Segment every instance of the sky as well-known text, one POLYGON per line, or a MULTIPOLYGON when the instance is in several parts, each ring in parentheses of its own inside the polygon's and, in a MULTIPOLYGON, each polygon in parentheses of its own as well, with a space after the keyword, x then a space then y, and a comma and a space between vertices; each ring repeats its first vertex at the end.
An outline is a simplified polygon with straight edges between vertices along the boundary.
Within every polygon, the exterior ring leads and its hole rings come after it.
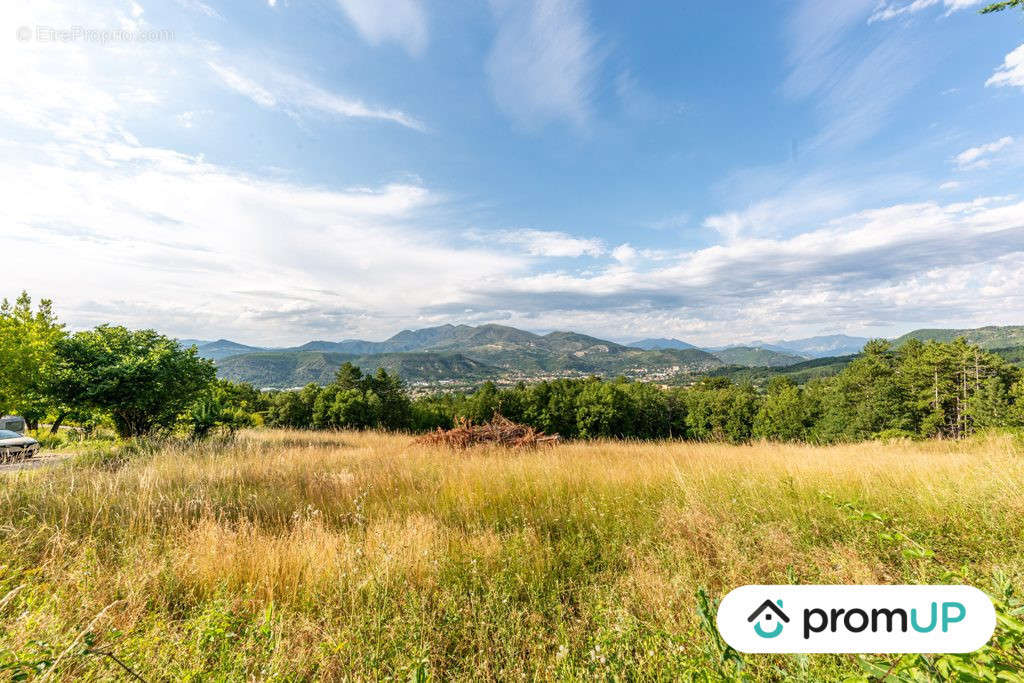
POLYGON ((835 334, 890 337, 915 328, 1024 323, 1024 11, 981 16, 973 0, 851 0, 736 3, 625 2, 586 0, 75 0, 5 0, 0 9, 0 233, 4 246, 0 296, 49 297, 71 330, 109 322, 181 337, 286 346, 314 339, 383 339, 400 330, 450 323, 499 323, 536 331, 567 329, 609 338, 674 337, 705 345, 835 334))

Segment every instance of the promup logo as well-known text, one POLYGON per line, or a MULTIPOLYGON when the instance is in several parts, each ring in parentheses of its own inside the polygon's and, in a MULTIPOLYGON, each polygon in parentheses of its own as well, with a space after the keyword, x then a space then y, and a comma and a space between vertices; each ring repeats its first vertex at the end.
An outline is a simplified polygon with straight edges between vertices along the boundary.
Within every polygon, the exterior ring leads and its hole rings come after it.
POLYGON ((908 653, 971 652, 983 646, 992 636, 996 621, 994 608, 985 593, 969 586, 746 586, 733 590, 721 601, 717 620, 719 632, 728 643, 741 652, 808 653, 908 653))
POLYGON ((748 622, 754 622, 754 630, 757 635, 763 638, 774 638, 781 635, 784 623, 789 623, 790 619, 781 609, 783 605, 782 600, 771 601, 766 599, 747 619, 748 622), (765 622, 769 625, 770 629, 765 627, 765 622))

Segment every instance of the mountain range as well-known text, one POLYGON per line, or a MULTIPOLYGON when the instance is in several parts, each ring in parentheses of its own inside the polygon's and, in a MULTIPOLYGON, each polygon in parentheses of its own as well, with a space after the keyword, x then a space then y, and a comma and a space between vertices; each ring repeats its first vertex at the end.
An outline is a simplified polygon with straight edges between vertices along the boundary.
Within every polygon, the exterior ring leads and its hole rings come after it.
MULTIPOLYGON (((841 334, 704 349, 675 338, 652 338, 621 344, 574 332, 557 331, 542 335, 507 326, 492 324, 476 326, 451 324, 415 330, 405 330, 381 342, 352 339, 334 342, 317 340, 296 347, 272 348, 251 346, 227 340, 178 340, 184 346, 196 345, 199 355, 217 362, 219 376, 260 386, 282 388, 328 382, 342 363, 350 362, 370 373, 382 367, 413 383, 469 383, 498 378, 509 380, 593 374, 608 376, 619 375, 661 381, 731 368, 798 369, 812 360, 825 360, 809 367, 842 367, 869 339, 841 334)), ((893 340, 896 346, 910 338, 945 341, 961 336, 988 349, 1024 346, 1024 326, 979 328, 974 330, 942 329, 920 329, 893 340)))

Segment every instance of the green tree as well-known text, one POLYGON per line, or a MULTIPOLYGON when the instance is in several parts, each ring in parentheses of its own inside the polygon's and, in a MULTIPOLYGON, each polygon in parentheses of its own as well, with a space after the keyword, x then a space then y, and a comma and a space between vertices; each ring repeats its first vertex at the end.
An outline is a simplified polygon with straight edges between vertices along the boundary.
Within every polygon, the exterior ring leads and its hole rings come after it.
POLYGON ((876 339, 867 343, 861 355, 852 362, 827 385, 827 390, 822 395, 822 416, 815 428, 816 439, 828 442, 863 440, 887 430, 911 431, 915 428, 907 387, 897 371, 897 360, 888 340, 876 339))
POLYGON ((24 417, 30 428, 37 429, 39 421, 58 408, 47 382, 55 369, 57 343, 66 336, 63 325, 58 322, 52 308, 52 301, 45 299, 40 301, 36 310, 32 311, 32 301, 27 292, 22 292, 12 306, 5 298, 0 305, 0 356, 2 367, 0 374, 0 412, 16 413, 24 417))
POLYGON ((733 443, 739 443, 749 440, 757 407, 757 394, 750 385, 735 385, 726 378, 705 378, 685 393, 687 434, 689 438, 702 441, 727 441, 733 443))
POLYGON ((770 381, 764 394, 759 401, 759 407, 752 423, 752 434, 754 438, 776 441, 799 441, 806 437, 808 414, 802 392, 788 378, 776 377, 770 381))
POLYGON ((215 379, 213 362, 196 356, 195 348, 181 349, 175 341, 152 330, 131 331, 125 328, 103 325, 92 331, 82 332, 60 340, 56 346, 56 360, 51 387, 53 394, 63 405, 101 410, 110 414, 118 433, 124 437, 144 435, 158 428, 168 428, 208 389, 215 379))
POLYGON ((497 388, 493 382, 487 381, 476 390, 468 399, 464 415, 475 424, 483 424, 489 422, 499 410, 499 397, 497 388))
POLYGON ((375 427, 390 430, 400 430, 409 428, 411 420, 411 403, 404 383, 398 375, 387 373, 384 368, 379 368, 373 376, 363 379, 366 387, 366 398, 373 410, 375 427))
POLYGON ((186 417, 194 438, 204 438, 217 429, 232 434, 239 429, 256 426, 261 423, 260 411, 264 410, 266 406, 265 399, 260 392, 250 385, 221 379, 216 381, 190 406, 186 417))
POLYGON ((577 396, 577 424, 579 435, 584 438, 604 438, 617 437, 621 438, 633 436, 633 405, 625 391, 616 383, 596 381, 590 381, 577 396))
POLYGON ((365 429, 375 425, 378 417, 375 411, 374 401, 370 399, 367 393, 357 389, 340 389, 335 396, 331 408, 331 423, 340 428, 357 429, 365 429))
POLYGON ((979 13, 984 14, 999 12, 1014 7, 1018 7, 1024 10, 1024 0, 1003 0, 1003 1, 992 3, 979 10, 979 13))

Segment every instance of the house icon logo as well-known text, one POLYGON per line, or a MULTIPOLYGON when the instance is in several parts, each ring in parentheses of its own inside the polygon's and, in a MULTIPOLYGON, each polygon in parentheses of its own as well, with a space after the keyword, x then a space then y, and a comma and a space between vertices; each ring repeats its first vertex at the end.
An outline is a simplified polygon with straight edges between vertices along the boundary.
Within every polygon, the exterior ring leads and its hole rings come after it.
POLYGON ((775 638, 781 634, 784 624, 790 621, 789 617, 782 611, 782 599, 774 601, 766 600, 747 618, 747 622, 754 622, 754 630, 759 637, 766 638, 775 638))

